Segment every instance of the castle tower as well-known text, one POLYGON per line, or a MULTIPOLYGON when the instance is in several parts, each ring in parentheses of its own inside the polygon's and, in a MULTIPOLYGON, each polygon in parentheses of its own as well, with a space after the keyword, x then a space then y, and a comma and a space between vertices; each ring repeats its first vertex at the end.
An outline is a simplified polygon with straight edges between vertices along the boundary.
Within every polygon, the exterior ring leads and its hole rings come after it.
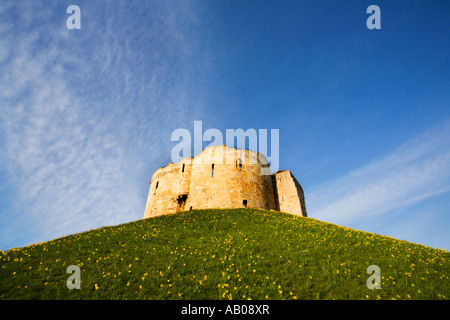
POLYGON ((171 163, 167 166, 156 170, 152 178, 144 216, 146 218, 193 209, 224 208, 255 208, 267 210, 278 210, 307 217, 305 206, 303 190, 298 182, 288 170, 280 171, 272 175, 268 172, 268 162, 265 156, 257 152, 232 148, 223 145, 207 147, 200 154, 192 158, 184 158, 177 164, 171 163))

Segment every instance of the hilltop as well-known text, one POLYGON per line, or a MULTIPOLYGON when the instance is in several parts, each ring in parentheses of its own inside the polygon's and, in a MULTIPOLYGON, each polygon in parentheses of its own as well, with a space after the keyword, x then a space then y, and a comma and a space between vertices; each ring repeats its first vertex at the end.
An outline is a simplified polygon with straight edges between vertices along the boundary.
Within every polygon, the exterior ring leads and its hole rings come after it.
POLYGON ((450 252, 383 236, 342 227, 314 219, 279 212, 250 209, 215 209, 211 210, 195 210, 106 227, 0 253, 0 299, 251 299, 448 299, 450 295, 449 277, 450 252), (81 272, 81 289, 68 290, 66 283, 69 275, 66 268, 71 265, 79 265, 81 272), (381 272, 381 289, 367 289, 366 282, 369 276, 366 272, 369 265, 378 265, 381 272))

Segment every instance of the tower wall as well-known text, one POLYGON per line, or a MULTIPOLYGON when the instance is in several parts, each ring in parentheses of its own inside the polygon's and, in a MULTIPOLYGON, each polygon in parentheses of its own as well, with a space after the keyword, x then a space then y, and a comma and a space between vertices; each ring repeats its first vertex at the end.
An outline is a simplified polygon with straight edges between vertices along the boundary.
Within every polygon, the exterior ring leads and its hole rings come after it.
POLYGON ((246 207, 253 208, 257 208, 269 210, 275 207, 270 176, 261 175, 261 169, 263 166, 260 159, 261 155, 256 152, 245 150, 239 150, 223 146, 215 146, 206 148, 202 153, 194 158, 192 168, 190 190, 190 194, 187 203, 186 208, 198 209, 215 208, 241 208, 246 207))
POLYGON ((276 189, 278 202, 277 210, 289 213, 306 217, 307 216, 304 196, 303 189, 289 170, 275 172, 273 181, 276 185, 274 189, 276 189))
POLYGON ((185 209, 186 200, 189 194, 190 179, 192 167, 192 158, 183 158, 179 163, 175 164, 171 163, 167 166, 156 170, 152 177, 149 190, 144 217, 145 218, 182 211, 185 209))

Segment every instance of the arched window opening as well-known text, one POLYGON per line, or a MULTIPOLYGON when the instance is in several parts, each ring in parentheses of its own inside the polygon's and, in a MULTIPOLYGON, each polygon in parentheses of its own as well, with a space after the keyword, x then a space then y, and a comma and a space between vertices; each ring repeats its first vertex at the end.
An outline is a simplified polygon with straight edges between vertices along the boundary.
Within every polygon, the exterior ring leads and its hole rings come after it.
POLYGON ((242 161, 243 160, 239 159, 235 162, 237 163, 237 169, 238 167, 240 171, 242 168, 242 161))
POLYGON ((156 195, 156 193, 159 183, 159 181, 157 181, 155 187, 154 191, 154 195, 156 195))

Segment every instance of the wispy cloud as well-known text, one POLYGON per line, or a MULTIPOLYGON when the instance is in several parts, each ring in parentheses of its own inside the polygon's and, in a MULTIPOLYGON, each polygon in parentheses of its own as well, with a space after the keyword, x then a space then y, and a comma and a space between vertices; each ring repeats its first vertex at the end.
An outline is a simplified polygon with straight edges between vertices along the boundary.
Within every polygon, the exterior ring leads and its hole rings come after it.
POLYGON ((9 172, 9 181, 14 187, 10 193, 11 210, 1 213, 2 230, 0 240, 2 249, 15 243, 14 230, 30 230, 30 237, 24 241, 35 242, 104 225, 121 223, 142 217, 150 175, 163 157, 159 151, 170 146, 170 125, 182 125, 200 113, 202 106, 192 88, 199 65, 191 60, 188 53, 195 50, 195 43, 172 15, 177 15, 187 28, 190 22, 185 20, 196 16, 194 10, 188 6, 169 9, 166 4, 154 5, 149 11, 162 25, 163 37, 149 26, 150 36, 121 29, 120 20, 129 28, 146 20, 141 16, 130 22, 132 15, 147 8, 127 9, 128 2, 114 2, 113 6, 94 4, 82 6, 82 29, 78 31, 65 29, 65 12, 55 18, 60 6, 40 3, 30 8, 27 3, 10 4, 9 10, 3 9, 0 30, 3 36, 0 57, 0 87, 2 158, 9 172), (89 19, 103 10, 109 10, 105 19, 89 19), (151 44, 152 50, 146 51, 151 44))
POLYGON ((313 188, 307 195, 308 211, 312 217, 340 224, 348 224, 359 220, 381 216, 395 209, 402 209, 439 194, 450 191, 450 121, 447 120, 429 130, 423 134, 411 139, 386 156, 382 156, 372 162, 344 175, 336 180, 324 183, 313 188))

